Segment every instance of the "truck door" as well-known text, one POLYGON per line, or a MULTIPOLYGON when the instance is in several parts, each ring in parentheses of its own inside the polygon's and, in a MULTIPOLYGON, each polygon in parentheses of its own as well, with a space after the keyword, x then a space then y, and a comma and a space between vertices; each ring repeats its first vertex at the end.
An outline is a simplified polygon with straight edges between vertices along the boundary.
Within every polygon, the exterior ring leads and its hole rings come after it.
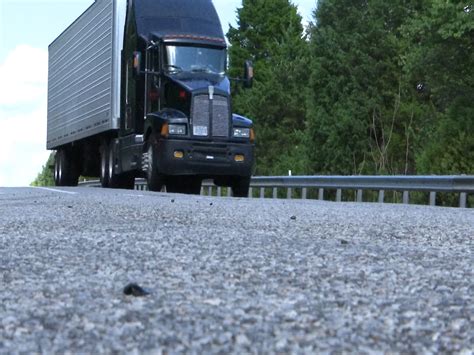
POLYGON ((147 51, 146 58, 146 66, 147 70, 151 74, 147 74, 145 80, 145 116, 149 113, 159 111, 161 102, 161 78, 159 74, 160 66, 160 53, 158 48, 154 48, 147 51))
POLYGON ((136 84, 132 74, 133 72, 132 60, 128 59, 126 67, 125 80, 125 113, 124 111, 125 116, 124 125, 123 129, 125 134, 130 133, 133 129, 133 118, 134 114, 133 105, 136 101, 136 84))
POLYGON ((137 133, 143 133, 144 99, 144 81, 142 76, 134 76, 133 57, 129 57, 127 60, 127 64, 125 70, 125 86, 124 88, 125 92, 124 99, 125 97, 124 108, 124 118, 122 126, 122 136, 137 133))

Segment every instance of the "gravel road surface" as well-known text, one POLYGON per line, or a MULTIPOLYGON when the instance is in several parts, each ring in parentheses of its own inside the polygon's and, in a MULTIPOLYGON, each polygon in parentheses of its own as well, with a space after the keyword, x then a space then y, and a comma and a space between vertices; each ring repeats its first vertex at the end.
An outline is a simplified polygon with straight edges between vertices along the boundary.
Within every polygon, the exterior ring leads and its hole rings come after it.
POLYGON ((435 207, 322 202, 317 201, 237 199, 90 188, 37 189, 31 188, 2 189, 0 194, 0 353, 183 353, 331 353, 352 352, 372 354, 383 353, 454 353, 472 354, 474 350, 474 283, 473 270, 474 210, 435 207), (123 289, 133 281, 151 293, 144 297, 125 296, 123 289))

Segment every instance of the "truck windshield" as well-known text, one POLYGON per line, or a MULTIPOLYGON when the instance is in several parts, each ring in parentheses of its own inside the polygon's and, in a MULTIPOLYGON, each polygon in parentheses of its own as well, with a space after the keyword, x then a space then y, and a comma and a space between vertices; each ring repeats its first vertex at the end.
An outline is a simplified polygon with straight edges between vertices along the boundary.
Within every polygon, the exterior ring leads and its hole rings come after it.
POLYGON ((188 72, 202 72, 224 75, 226 60, 226 49, 219 49, 204 47, 180 46, 167 46, 167 65, 164 65, 169 72, 179 72, 183 71, 188 72))

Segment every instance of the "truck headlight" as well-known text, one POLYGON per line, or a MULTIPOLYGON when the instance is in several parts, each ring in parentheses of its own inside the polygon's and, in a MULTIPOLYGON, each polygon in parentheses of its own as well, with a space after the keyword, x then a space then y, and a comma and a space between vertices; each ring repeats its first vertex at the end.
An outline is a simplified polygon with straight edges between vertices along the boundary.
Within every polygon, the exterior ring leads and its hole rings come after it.
POLYGON ((233 131, 233 136, 236 138, 250 138, 250 128, 234 128, 233 131))
POLYGON ((186 127, 185 125, 177 124, 169 124, 168 129, 169 134, 172 135, 185 135, 186 133, 186 127))

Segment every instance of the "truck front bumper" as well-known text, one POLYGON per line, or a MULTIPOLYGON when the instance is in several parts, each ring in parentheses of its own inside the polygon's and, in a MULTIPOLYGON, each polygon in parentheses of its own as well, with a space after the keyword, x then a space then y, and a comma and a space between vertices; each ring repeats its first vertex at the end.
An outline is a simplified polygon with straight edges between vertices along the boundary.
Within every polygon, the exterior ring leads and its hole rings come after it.
POLYGON ((228 176, 251 176, 253 172, 255 164, 255 148, 254 144, 237 143, 229 143, 203 142, 184 140, 163 139, 158 142, 158 168, 160 172, 166 175, 199 175, 207 177, 228 176))

